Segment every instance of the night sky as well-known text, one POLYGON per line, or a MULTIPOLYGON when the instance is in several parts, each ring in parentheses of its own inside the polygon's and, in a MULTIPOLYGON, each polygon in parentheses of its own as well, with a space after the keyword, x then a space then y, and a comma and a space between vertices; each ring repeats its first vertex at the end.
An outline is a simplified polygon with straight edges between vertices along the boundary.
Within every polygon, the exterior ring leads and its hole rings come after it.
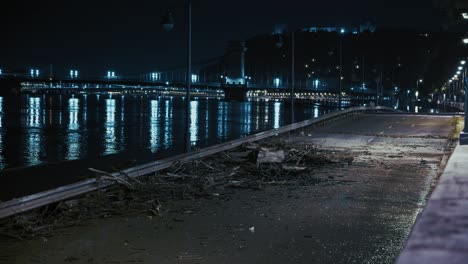
MULTIPOLYGON (((34 1, 17 0, 9 2, 14 6, 0 6, 0 19, 1 34, 0 43, 0 67, 4 69, 28 69, 36 66, 47 72, 50 64, 54 64, 54 72, 63 74, 72 68, 80 69, 80 75, 99 75, 110 69, 115 70, 119 74, 130 75, 185 64, 186 48, 186 1, 172 0, 141 1, 105 0, 84 0, 70 1, 56 0, 34 1), (172 32, 166 33, 160 27, 161 20, 167 9, 171 9, 174 13, 176 25, 172 32)), ((431 29, 440 30, 440 12, 432 7, 430 0, 400 0, 386 1, 364 0, 345 1, 331 0, 324 1, 274 0, 249 1, 245 0, 231 1, 209 0, 199 1, 193 0, 193 58, 194 62, 222 55, 227 40, 244 40, 257 34, 264 34, 272 32, 275 25, 284 24, 289 29, 293 29, 317 25, 322 26, 350 26, 358 24, 366 19, 371 19, 380 27, 431 29)))

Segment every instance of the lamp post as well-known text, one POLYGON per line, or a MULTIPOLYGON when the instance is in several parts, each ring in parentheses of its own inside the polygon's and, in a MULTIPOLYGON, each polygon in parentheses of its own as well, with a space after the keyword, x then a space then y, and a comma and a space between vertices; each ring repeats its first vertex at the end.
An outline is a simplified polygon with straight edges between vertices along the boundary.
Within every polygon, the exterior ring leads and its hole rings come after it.
POLYGON ((423 79, 419 79, 417 80, 416 81, 415 96, 415 104, 416 108, 418 104, 419 88, 419 84, 422 83, 423 83, 423 79))
MULTIPOLYGON (((292 60, 291 67, 291 83, 290 92, 291 112, 291 124, 295 122, 294 107, 294 102, 295 96, 294 92, 295 88, 295 33, 293 30, 291 37, 291 62, 292 60)), ((282 43, 281 35, 279 39, 276 43, 276 47, 281 48, 283 45, 283 41, 282 43)))
POLYGON ((343 80, 342 71, 342 36, 345 32, 345 30, 341 28, 339 38, 340 38, 339 45, 339 64, 340 62, 339 71, 339 103, 339 110, 341 110, 342 104, 342 78, 343 80))
POLYGON ((292 75, 291 79, 291 92, 290 96, 291 106, 291 123, 292 125, 295 121, 294 108, 294 101, 295 93, 294 95, 295 85, 295 33, 293 30, 292 35, 292 56, 291 75, 292 75))
MULTIPOLYGON (((187 4, 188 21, 187 40, 187 69, 186 80, 187 84, 186 89, 185 119, 185 130, 184 134, 185 144, 185 149, 188 154, 191 150, 190 133, 190 105, 191 97, 190 99, 191 81, 191 51, 192 39, 191 10, 192 2, 193 1, 189 0, 187 4)), ((161 23, 162 26, 165 31, 171 31, 174 26, 174 22, 172 14, 169 10, 164 17, 161 23)))
POLYGON ((462 77, 462 82, 464 86, 465 92, 464 110, 465 116, 464 124, 464 128, 460 135, 460 145, 468 145, 468 85, 467 80, 468 82, 467 72, 467 68, 466 61, 464 60, 459 63, 464 67, 464 73, 462 77))

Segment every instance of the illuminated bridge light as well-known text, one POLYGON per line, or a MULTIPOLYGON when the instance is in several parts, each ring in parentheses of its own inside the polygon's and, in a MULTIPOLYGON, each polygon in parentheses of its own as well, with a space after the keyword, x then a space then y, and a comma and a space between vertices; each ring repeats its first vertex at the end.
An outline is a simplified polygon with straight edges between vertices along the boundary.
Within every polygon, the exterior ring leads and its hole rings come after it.
POLYGON ((116 78, 115 71, 107 71, 107 76, 105 76, 109 79, 114 78, 116 78))
POLYGON ((194 74, 193 75, 192 73, 191 78, 192 83, 194 83, 198 82, 198 75, 194 74))
POLYGON ((159 81, 160 79, 160 75, 161 77, 160 73, 154 72, 150 74, 150 80, 153 81, 159 81))
POLYGON ((279 78, 275 78, 274 81, 274 86, 279 87, 280 85, 280 79, 279 78))

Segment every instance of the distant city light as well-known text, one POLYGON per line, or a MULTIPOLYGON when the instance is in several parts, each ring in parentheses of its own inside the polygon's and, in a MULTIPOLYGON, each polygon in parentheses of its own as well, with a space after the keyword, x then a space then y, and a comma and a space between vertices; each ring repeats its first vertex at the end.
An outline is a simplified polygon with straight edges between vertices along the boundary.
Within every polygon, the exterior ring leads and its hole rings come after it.
POLYGON ((461 74, 461 71, 457 71, 456 74, 459 75, 461 74))
POLYGON ((193 75, 192 73, 191 78, 192 83, 194 83, 198 82, 198 75, 194 74, 193 75))
POLYGON ((108 71, 107 74, 107 76, 105 76, 109 79, 117 77, 116 76, 114 71, 108 71))
POLYGON ((344 34, 345 33, 345 29, 343 27, 340 31, 341 34, 344 34))
POLYGON ((463 43, 468 44, 468 38, 464 38, 463 41, 463 43))
POLYGON ((460 65, 465 65, 466 63, 465 59, 464 61, 463 59, 460 63, 462 64, 460 65))
POLYGON ((274 86, 278 87, 279 85, 280 87, 280 79, 279 78, 275 78, 274 81, 274 86))
POLYGON ((30 75, 32 78, 37 77, 39 77, 39 70, 37 69, 31 69, 30 71, 30 75))
POLYGON ((150 74, 150 77, 151 81, 156 81, 160 80, 160 73, 154 72, 150 74))
POLYGON ((70 70, 70 78, 73 78, 71 79, 76 78, 78 77, 78 71, 76 70, 70 70))
POLYGON ((459 70, 461 71, 463 68, 464 67, 459 66, 458 69, 459 70))
POLYGON ((2 75, 2 69, 0 69, 0 75, 2 75))
POLYGON ((468 19, 468 12, 463 12, 462 15, 463 19, 468 19))
POLYGON ((314 82, 314 88, 319 88, 320 81, 318 80, 320 79, 316 79, 314 82))

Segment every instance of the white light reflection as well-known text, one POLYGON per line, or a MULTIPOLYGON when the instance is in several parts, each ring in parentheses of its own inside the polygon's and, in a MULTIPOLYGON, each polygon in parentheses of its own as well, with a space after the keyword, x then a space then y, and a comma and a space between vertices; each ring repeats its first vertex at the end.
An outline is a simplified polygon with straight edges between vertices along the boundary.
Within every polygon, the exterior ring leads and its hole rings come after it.
POLYGON ((244 125, 243 134, 245 135, 250 134, 251 130, 251 122, 252 124, 251 117, 251 104, 250 102, 246 102, 245 104, 244 102, 244 107, 243 111, 244 116, 243 121, 244 125))
POLYGON ((165 149, 167 149, 171 147, 173 143, 173 118, 173 110, 172 99, 170 100, 166 100, 165 103, 165 112, 164 139, 164 145, 165 149))
POLYGON ((314 116, 312 117, 316 118, 319 117, 319 108, 316 104, 316 106, 314 106, 314 116))
POLYGON ((275 129, 280 127, 280 109, 281 103, 279 102, 275 102, 274 105, 274 121, 273 128, 275 128, 275 129))
MULTIPOLYGON (((35 129, 28 129, 26 138, 27 146, 25 155, 26 159, 26 163, 28 166, 35 165, 40 163, 40 151, 41 141, 40 132, 35 129)), ((28 102, 27 117, 26 124, 31 128, 40 128, 41 125, 40 120, 41 106, 40 101, 41 101, 39 97, 30 97, 28 102)))
POLYGON ((68 147, 66 156, 67 160, 80 159, 81 136, 79 130, 78 113, 79 115, 79 100, 76 98, 70 98, 68 102, 69 119, 67 135, 67 147, 68 147))
POLYGON ((218 139, 222 140, 226 138, 228 136, 227 133, 227 116, 229 104, 228 103, 219 101, 218 104, 218 113, 217 124, 218 128, 217 131, 217 135, 218 139))
POLYGON ((205 109, 205 139, 208 139, 209 135, 209 122, 210 124, 209 119, 209 99, 208 99, 204 102, 206 102, 205 109))
POLYGON ((105 133, 105 150, 104 154, 111 154, 116 152, 116 146, 115 125, 115 121, 116 103, 115 99, 107 99, 105 100, 106 104, 106 112, 105 133))
POLYGON ((260 106, 258 102, 256 104, 256 111, 255 120, 256 118, 255 125, 255 131, 258 131, 260 126, 260 106))
POLYGON ((40 127, 41 123, 40 122, 40 111, 41 107, 40 102, 40 98, 38 97, 30 97, 27 112, 27 126, 32 127, 40 127))
POLYGON ((190 121, 191 119, 190 128, 190 139, 191 145, 196 145, 196 144, 198 137, 198 101, 191 101, 190 104, 190 121))
POLYGON ((86 123, 87 121, 87 94, 84 94, 83 97, 83 123, 86 123))
POLYGON ((151 110, 150 119, 150 147, 152 152, 154 153, 158 150, 160 142, 159 141, 159 135, 160 137, 159 128, 159 102, 156 100, 151 100, 150 103, 151 110))

